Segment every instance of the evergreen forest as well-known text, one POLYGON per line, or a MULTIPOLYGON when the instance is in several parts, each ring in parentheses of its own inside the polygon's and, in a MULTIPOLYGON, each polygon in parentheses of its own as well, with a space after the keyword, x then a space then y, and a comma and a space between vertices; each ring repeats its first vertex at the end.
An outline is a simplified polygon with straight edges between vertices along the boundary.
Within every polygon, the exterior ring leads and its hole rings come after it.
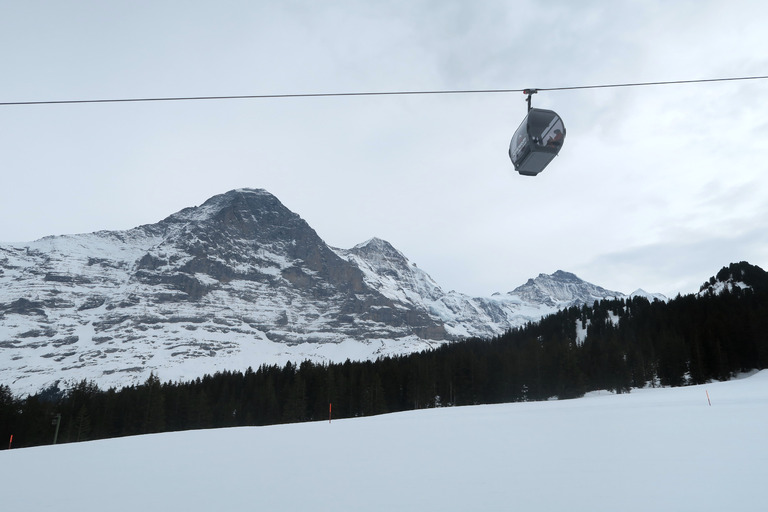
POLYGON ((564 310, 491 339, 470 339, 447 344, 428 351, 373 361, 319 364, 308 361, 250 368, 244 372, 222 372, 185 382, 162 382, 153 374, 143 384, 117 389, 102 390, 90 382, 71 383, 64 391, 55 386, 24 398, 13 395, 7 386, 0 386, 0 438, 4 443, 13 435, 13 448, 58 443, 179 430, 259 425, 355 417, 425 408, 508 402, 576 398, 596 389, 622 393, 647 386, 680 386, 729 379, 742 372, 768 368, 768 273, 743 261, 726 267, 704 284, 699 293, 677 297, 666 302, 639 297, 604 301, 564 310))

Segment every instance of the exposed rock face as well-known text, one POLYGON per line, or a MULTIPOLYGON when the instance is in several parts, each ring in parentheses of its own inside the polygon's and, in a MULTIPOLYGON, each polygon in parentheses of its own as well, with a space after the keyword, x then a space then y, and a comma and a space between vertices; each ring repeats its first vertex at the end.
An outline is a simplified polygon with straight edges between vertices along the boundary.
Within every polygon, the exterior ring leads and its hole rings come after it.
POLYGON ((27 244, 0 244, 0 382, 22 392, 32 392, 59 380, 92 379, 102 386, 121 386, 144 380, 152 370, 163 379, 188 379, 223 369, 238 369, 307 358, 318 360, 360 359, 411 352, 465 336, 492 336, 579 300, 590 301, 610 293, 563 272, 537 278, 512 292, 492 298, 473 298, 454 292, 444 292, 429 276, 388 243, 375 238, 346 251, 329 247, 305 221, 282 205, 279 200, 264 190, 241 189, 213 197, 199 207, 187 208, 159 222, 125 231, 105 231, 79 235, 47 237, 27 244))

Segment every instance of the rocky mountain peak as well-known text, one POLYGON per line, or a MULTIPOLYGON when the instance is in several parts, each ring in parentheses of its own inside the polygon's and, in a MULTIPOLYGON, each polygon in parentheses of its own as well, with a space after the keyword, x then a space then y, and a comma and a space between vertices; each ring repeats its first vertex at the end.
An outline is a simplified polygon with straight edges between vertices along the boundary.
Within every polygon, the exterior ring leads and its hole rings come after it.
POLYGON ((210 198, 201 205, 184 209, 166 218, 154 226, 164 228, 172 233, 180 227, 196 231, 215 231, 233 237, 252 239, 263 238, 273 239, 275 235, 288 235, 292 231, 298 229, 310 229, 308 225, 297 215, 284 206, 275 196, 262 189, 237 189, 210 198))
POLYGON ((377 237, 373 237, 365 242, 358 244, 350 250, 360 253, 368 251, 371 252, 395 252, 399 253, 390 243, 377 237))
POLYGON ((574 274, 560 270, 550 275, 542 273, 534 279, 530 279, 523 285, 508 293, 511 296, 515 296, 524 301, 548 306, 567 307, 572 305, 589 304, 597 300, 613 297, 624 297, 622 293, 608 290, 585 281, 579 278, 574 274))
POLYGON ((584 281, 577 277, 575 274, 561 270, 556 270, 550 277, 545 274, 540 274, 539 277, 546 278, 551 278, 556 281, 562 282, 579 283, 584 281))
MULTIPOLYGON (((275 274, 281 276, 295 286, 308 286, 321 281, 341 289, 361 289, 362 277, 359 271, 337 256, 301 217, 284 206, 275 196, 262 189, 238 189, 212 197, 199 206, 184 209, 155 224, 139 228, 163 238, 162 242, 150 248, 140 261, 138 278, 155 282, 192 282, 191 288, 199 291, 192 295, 197 298, 211 288, 211 282, 206 286, 196 286, 193 281, 204 275, 221 282, 243 279, 248 281, 273 282, 275 274)), ((181 285, 185 292, 191 287, 186 284, 181 285)))
POLYGON ((367 262, 373 270, 390 271, 398 271, 407 270, 409 266, 409 261, 401 252, 396 249, 388 242, 379 238, 375 237, 367 241, 357 245, 348 251, 350 253, 356 255, 367 262))

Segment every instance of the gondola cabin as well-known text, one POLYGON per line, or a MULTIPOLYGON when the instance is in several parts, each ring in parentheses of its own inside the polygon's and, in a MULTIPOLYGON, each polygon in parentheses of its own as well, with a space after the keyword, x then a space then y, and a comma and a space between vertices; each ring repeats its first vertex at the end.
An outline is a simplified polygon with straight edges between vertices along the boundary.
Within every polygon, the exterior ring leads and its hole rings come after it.
POLYGON ((512 137, 509 150, 509 156, 517 172, 522 175, 534 176, 543 171, 559 152, 562 146, 565 136, 565 129, 562 120, 554 111, 542 109, 531 108, 523 121, 512 137))

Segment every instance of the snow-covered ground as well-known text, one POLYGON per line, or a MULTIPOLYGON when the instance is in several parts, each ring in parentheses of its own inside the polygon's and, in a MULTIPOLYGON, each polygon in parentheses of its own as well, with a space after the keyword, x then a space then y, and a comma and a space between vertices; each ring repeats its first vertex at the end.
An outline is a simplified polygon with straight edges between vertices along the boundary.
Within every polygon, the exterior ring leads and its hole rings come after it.
POLYGON ((595 394, 577 400, 434 409, 356 419, 275 426, 183 432, 0 452, 0 478, 2 511, 206 511, 217 510, 308 511, 589 511, 693 511, 764 510, 768 503, 764 486, 768 464, 768 370, 743 379, 682 388, 636 390, 627 395, 595 394))

